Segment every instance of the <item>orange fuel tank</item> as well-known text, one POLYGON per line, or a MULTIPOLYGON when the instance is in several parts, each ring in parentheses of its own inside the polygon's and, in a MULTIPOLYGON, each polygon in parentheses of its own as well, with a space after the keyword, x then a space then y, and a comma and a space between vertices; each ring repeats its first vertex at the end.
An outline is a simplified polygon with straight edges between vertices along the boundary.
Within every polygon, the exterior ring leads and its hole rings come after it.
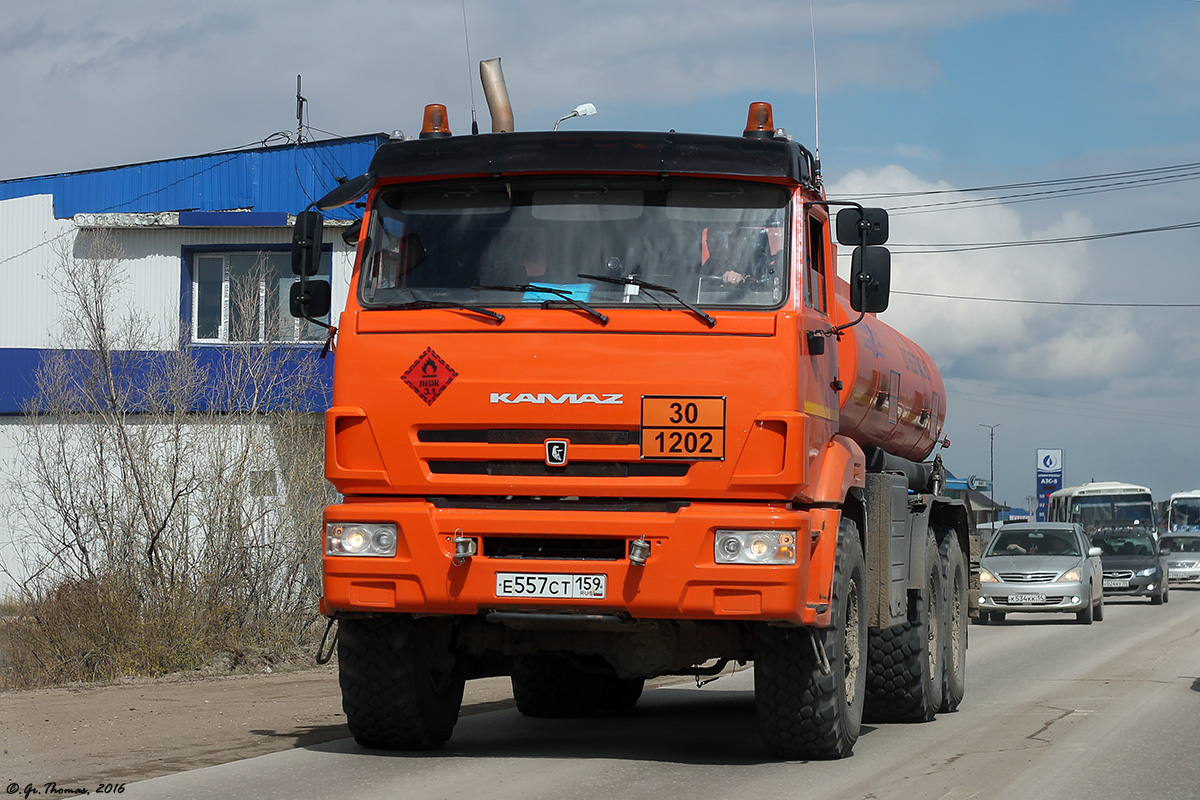
MULTIPOLYGON (((941 436, 945 415, 945 386, 939 371, 929 355, 916 344, 869 313, 861 322, 843 332, 838 347, 838 375, 841 382, 839 432, 864 446, 876 446, 891 454, 920 462, 928 456, 941 436)), ((859 315, 850 309, 847 284, 839 279, 834 317, 835 323, 841 326, 859 315)))

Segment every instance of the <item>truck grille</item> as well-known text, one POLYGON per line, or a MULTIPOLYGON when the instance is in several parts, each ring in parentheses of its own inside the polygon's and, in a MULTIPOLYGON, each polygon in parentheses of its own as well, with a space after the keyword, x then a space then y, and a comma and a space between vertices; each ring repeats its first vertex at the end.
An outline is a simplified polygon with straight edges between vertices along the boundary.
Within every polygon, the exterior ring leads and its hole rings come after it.
POLYGON ((604 560, 611 561, 622 560, 626 554, 626 543, 624 539, 602 538, 597 539, 560 537, 483 537, 481 543, 481 554, 485 557, 504 559, 604 560))
POLYGON ((641 462, 573 462, 563 467, 551 467, 542 462, 524 461, 444 461, 427 461, 431 473, 442 475, 479 475, 519 477, 577 477, 600 478, 653 477, 679 477, 686 476, 691 465, 687 463, 641 462))
POLYGON ((1000 573, 999 578, 1006 583, 1048 583, 1054 581, 1058 573, 1054 572, 1033 572, 1031 573, 1000 573))
POLYGON ((572 430, 544 429, 428 429, 418 431, 418 441, 432 443, 536 444, 540 444, 547 439, 567 439, 571 444, 586 445, 639 445, 638 430, 598 430, 578 429, 572 430))

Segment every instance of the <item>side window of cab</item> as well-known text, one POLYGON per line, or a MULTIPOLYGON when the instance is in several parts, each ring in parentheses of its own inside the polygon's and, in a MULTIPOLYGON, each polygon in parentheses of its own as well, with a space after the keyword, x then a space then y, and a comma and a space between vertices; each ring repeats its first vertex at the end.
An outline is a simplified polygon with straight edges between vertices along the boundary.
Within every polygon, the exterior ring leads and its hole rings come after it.
POLYGON ((825 224, 821 218, 810 214, 807 219, 805 262, 807 266, 805 279, 804 296, 805 306, 824 313, 827 309, 825 278, 827 268, 825 224))

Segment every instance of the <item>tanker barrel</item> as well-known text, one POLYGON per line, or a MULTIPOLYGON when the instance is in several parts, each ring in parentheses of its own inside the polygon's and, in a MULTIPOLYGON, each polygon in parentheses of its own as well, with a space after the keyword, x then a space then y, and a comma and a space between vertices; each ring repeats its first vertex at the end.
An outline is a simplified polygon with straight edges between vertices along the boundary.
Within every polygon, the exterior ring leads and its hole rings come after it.
POLYGON ((926 492, 931 490, 935 465, 931 463, 924 463, 916 462, 890 454, 878 447, 868 446, 863 448, 866 459, 866 468, 868 472, 902 474, 907 478, 909 490, 916 492, 926 492))

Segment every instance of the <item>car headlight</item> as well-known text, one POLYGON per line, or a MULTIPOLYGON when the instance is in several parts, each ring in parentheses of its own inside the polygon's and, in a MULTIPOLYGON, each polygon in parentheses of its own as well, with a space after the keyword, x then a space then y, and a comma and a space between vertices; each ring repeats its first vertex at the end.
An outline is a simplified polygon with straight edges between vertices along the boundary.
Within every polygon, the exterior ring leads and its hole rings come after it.
POLYGON ((1135 573, 1139 577, 1148 577, 1154 575, 1157 571, 1157 567, 1151 567, 1144 569, 1140 570, 1135 573))
POLYGON ((746 530, 716 530, 714 540, 714 558, 716 563, 731 564, 791 565, 796 563, 796 531, 746 530))
POLYGON ((356 523, 331 523, 326 525, 325 548, 325 555, 348 556, 392 557, 396 554, 397 540, 397 526, 392 524, 356 523))
POLYGON ((980 568, 980 583, 995 582, 999 582, 998 578, 990 571, 984 568, 980 568))
POLYGON ((1081 578, 1080 570, 1076 568, 1067 571, 1057 578, 1055 582, 1079 582, 1081 578))

